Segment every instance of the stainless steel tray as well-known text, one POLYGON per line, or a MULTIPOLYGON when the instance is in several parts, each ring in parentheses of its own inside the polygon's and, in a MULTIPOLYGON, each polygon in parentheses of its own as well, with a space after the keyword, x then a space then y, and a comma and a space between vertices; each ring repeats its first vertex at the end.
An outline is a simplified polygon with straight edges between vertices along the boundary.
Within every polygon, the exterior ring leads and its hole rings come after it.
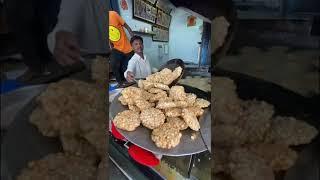
MULTIPOLYGON (((135 131, 131 132, 126 131, 119 129, 117 129, 124 137, 132 143, 154 153, 161 154, 169 156, 183 156, 187 155, 196 154, 208 150, 205 144, 203 139, 201 137, 200 132, 196 132, 196 140, 192 140, 191 137, 192 133, 195 132, 189 129, 182 131, 182 136, 179 144, 174 148, 168 150, 166 149, 158 148, 155 144, 151 139, 151 133, 152 131, 140 125, 135 131)), ((204 113, 199 121, 202 129, 203 136, 207 137, 206 140, 207 144, 211 144, 211 125, 209 126, 207 125, 211 123, 211 115, 210 108, 206 108, 204 113)), ((110 106, 109 112, 112 119, 116 116, 116 114, 123 111, 128 109, 127 107, 122 105, 118 100, 120 94, 115 97, 110 106)))
MULTIPOLYGON (((4 172, 4 179, 14 179, 21 172, 22 168, 27 167, 28 162, 40 159, 48 154, 62 151, 61 143, 58 138, 54 138, 46 137, 41 134, 36 127, 29 123, 29 117, 30 115, 37 105, 35 99, 36 95, 24 105, 22 109, 18 112, 14 118, 14 120, 9 126, 2 140, 1 145, 1 166, 4 172)), ((45 86, 39 86, 37 90, 39 90, 37 94, 41 93, 45 88, 45 86)), ((16 93, 23 93, 23 90, 30 91, 29 89, 21 89, 16 93)))

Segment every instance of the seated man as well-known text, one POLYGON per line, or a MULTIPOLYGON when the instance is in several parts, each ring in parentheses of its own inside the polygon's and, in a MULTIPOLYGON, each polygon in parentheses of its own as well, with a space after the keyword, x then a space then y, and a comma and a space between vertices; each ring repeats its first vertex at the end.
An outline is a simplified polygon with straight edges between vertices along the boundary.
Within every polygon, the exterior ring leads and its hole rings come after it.
POLYGON ((130 41, 132 47, 135 53, 130 60, 129 60, 127 69, 124 74, 124 77, 128 80, 126 81, 131 82, 135 80, 136 79, 146 78, 147 76, 151 74, 151 67, 149 62, 147 58, 144 54, 143 51, 144 47, 143 45, 143 41, 142 37, 136 35, 132 37, 130 41))

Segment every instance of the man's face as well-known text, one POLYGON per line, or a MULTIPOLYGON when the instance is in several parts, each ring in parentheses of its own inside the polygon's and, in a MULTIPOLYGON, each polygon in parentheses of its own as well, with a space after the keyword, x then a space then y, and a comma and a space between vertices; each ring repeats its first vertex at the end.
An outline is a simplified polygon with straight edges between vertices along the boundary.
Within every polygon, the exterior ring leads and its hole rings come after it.
POLYGON ((134 52, 138 53, 142 53, 144 48, 143 44, 141 40, 137 39, 138 40, 134 40, 132 43, 132 47, 134 51, 134 52))

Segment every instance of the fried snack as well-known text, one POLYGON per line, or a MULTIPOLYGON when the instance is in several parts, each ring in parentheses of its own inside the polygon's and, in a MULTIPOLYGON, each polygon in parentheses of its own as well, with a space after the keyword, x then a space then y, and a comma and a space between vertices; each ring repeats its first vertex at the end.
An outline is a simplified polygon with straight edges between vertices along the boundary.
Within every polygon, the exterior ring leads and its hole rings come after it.
POLYGON ((189 106, 191 106, 195 103, 197 96, 195 94, 191 93, 186 93, 186 97, 185 101, 187 102, 189 106))
POLYGON ((239 146, 245 143, 247 139, 246 134, 242 129, 236 126, 230 125, 216 125, 212 127, 212 130, 213 144, 218 147, 232 147, 239 146))
POLYGON ((171 97, 176 101, 185 101, 187 97, 187 95, 186 94, 183 86, 172 86, 170 90, 169 91, 169 97, 171 97))
POLYGON ((170 124, 175 128, 180 130, 184 130, 188 128, 188 126, 185 121, 178 117, 167 117, 166 123, 167 122, 169 124, 170 124))
POLYGON ((164 91, 162 92, 160 92, 156 94, 154 94, 150 97, 149 101, 151 102, 155 102, 159 101, 159 100, 167 97, 167 93, 164 91))
POLYGON ((141 111, 155 106, 155 104, 153 103, 151 103, 144 99, 135 99, 135 104, 141 111))
POLYGON ((55 154, 50 154, 39 160, 30 162, 28 163, 28 167, 23 169, 21 173, 17 178, 17 180, 69 180, 73 179, 82 180, 96 180, 97 176, 97 168, 85 159, 83 159, 77 156, 68 155, 61 153, 55 154))
POLYGON ((84 117, 82 117, 84 112, 89 119, 98 111, 102 111, 105 112, 104 107, 105 94, 94 85, 79 81, 66 79, 58 82, 59 83, 51 83, 48 87, 37 99, 38 102, 43 108, 48 117, 48 123, 50 123, 55 131, 57 131, 61 134, 69 135, 73 135, 78 134, 80 130, 79 125, 79 119, 84 117))
POLYGON ((201 108, 205 108, 209 107, 210 103, 210 102, 206 100, 201 98, 197 98, 194 104, 194 106, 200 107, 201 108))
POLYGON ((92 162, 92 164, 96 164, 98 159, 98 155, 94 146, 93 146, 85 139, 81 137, 61 135, 60 138, 64 152, 68 153, 72 155, 78 156, 85 159, 89 162, 92 162))
POLYGON ((177 117, 181 116, 182 112, 182 109, 180 108, 167 108, 169 109, 165 109, 165 115, 168 117, 177 117))
POLYGON ((258 144, 250 146, 249 150, 265 160, 270 167, 275 171, 287 170, 288 169, 292 166, 293 166, 298 157, 297 153, 286 145, 282 144, 258 144))
POLYGON ((165 122, 165 117, 164 113, 160 110, 155 108, 150 108, 148 109, 142 110, 140 116, 141 121, 143 125, 144 126, 150 129, 154 129, 160 126, 161 125, 165 122))
POLYGON ((230 173, 229 171, 228 164, 229 160, 229 156, 230 150, 229 149, 215 148, 214 152, 213 153, 213 173, 217 174, 218 173, 230 173))
POLYGON ((141 84, 143 84, 138 87, 142 86, 144 88, 142 89, 148 90, 152 88, 154 88, 154 83, 147 80, 143 80, 142 79, 141 84))
POLYGON ((157 88, 152 88, 147 91, 150 93, 155 94, 165 92, 164 90, 157 88))
POLYGON ((169 85, 180 76, 182 72, 182 68, 180 67, 176 67, 174 71, 169 70, 171 69, 165 68, 159 72, 157 72, 148 76, 146 79, 146 80, 150 82, 163 84, 165 85, 169 85))
POLYGON ((180 76, 182 72, 182 68, 181 67, 177 67, 171 74, 172 75, 169 75, 163 78, 162 83, 163 81, 163 84, 169 85, 174 81, 180 76))
POLYGON ((131 87, 124 88, 121 92, 122 96, 126 99, 134 99, 132 100, 139 99, 143 99, 144 97, 143 98, 144 93, 142 89, 135 87, 129 86, 131 87))
MULTIPOLYGON (((106 127, 107 115, 104 108, 104 105, 99 105, 100 108, 94 108, 96 109, 89 108, 85 110, 87 111, 80 112, 79 115, 81 117, 79 121, 80 127, 81 133, 80 131, 80 136, 86 139, 91 145, 95 147, 97 153, 102 157, 104 156, 107 151, 106 138, 106 127)), ((96 102, 100 101, 102 99, 96 99, 96 102)))
POLYGON ((159 72, 156 72, 152 74, 147 77, 146 76, 146 81, 153 82, 161 82, 161 78, 160 73, 163 72, 167 72, 165 73, 170 74, 172 71, 169 69, 166 68, 161 71, 159 72))
POLYGON ((242 116, 243 110, 241 105, 239 104, 227 104, 229 103, 223 104, 218 104, 217 100, 213 108, 213 113, 215 116, 213 123, 214 124, 230 124, 228 125, 236 124, 241 116, 242 116))
POLYGON ((108 80, 109 66, 108 60, 100 56, 96 56, 98 57, 92 61, 91 70, 92 73, 91 74, 92 79, 95 80, 98 85, 103 88, 104 87, 108 86, 107 85, 108 80))
POLYGON ((157 72, 148 76, 146 79, 148 81, 156 83, 164 83, 164 81, 166 77, 170 77, 172 73, 173 72, 169 69, 167 68, 165 68, 159 72, 157 72))
POLYGON ((41 133, 42 135, 50 137, 56 137, 59 135, 59 131, 55 129, 54 128, 51 122, 52 121, 47 118, 49 118, 47 114, 45 112, 41 106, 37 106, 33 112, 32 112, 29 120, 31 124, 35 125, 41 133))
POLYGON ((142 91, 142 95, 143 99, 148 100, 150 100, 151 96, 152 98, 154 94, 147 92, 149 91, 143 90, 142 91))
POLYGON ((125 111, 118 113, 115 117, 113 122, 116 127, 123 130, 130 131, 134 131, 138 126, 139 128, 140 124, 141 121, 139 117, 139 112, 134 111, 130 110, 125 110, 125 111))
POLYGON ((227 38, 228 31, 230 24, 224 16, 220 16, 215 18, 214 18, 212 22, 211 29, 211 36, 212 34, 211 42, 213 42, 212 51, 212 53, 216 52, 216 50, 222 46, 224 46, 223 45, 225 41, 226 36, 227 38))
POLYGON ((288 145, 296 145, 307 144, 311 142, 313 138, 317 137, 318 131, 318 130, 312 126, 300 120, 298 120, 292 117, 284 117, 278 116, 271 120, 271 127, 267 133, 265 138, 265 142, 270 143, 280 143, 288 145))
POLYGON ((159 83, 155 83, 152 85, 156 88, 168 91, 169 90, 171 89, 169 88, 168 85, 163 84, 159 83))
POLYGON ((195 131, 199 131, 200 127, 200 125, 197 118, 195 114, 187 109, 183 108, 185 109, 182 109, 182 115, 183 119, 190 128, 195 131))
POLYGON ((268 129, 270 128, 271 122, 270 120, 274 113, 274 109, 272 105, 269 104, 262 101, 258 101, 254 100, 252 101, 248 101, 243 103, 244 110, 243 111, 242 117, 240 119, 238 124, 241 124, 239 125, 248 135, 248 143, 254 143, 263 141, 265 135, 268 129))
POLYGON ((263 159, 252 153, 243 148, 236 148, 231 151, 231 152, 229 156, 230 163, 229 164, 230 173, 233 179, 236 180, 274 180, 275 178, 272 169, 266 163, 263 159))
POLYGON ((177 107, 181 108, 185 108, 189 106, 189 104, 185 101, 174 101, 174 102, 176 106, 177 107))
POLYGON ((118 99, 121 103, 123 105, 134 105, 134 100, 131 98, 125 98, 122 96, 121 95, 118 99))
POLYGON ((236 86, 233 80, 223 77, 214 77, 212 81, 213 86, 212 97, 214 97, 214 113, 215 117, 213 123, 214 124, 233 124, 237 122, 242 113, 241 101, 238 97, 237 93, 236 92, 236 86))
MULTIPOLYGON (((178 78, 179 78, 181 74, 183 69, 181 68, 183 67, 178 66, 180 67, 176 67, 174 71, 173 70, 172 75, 173 81, 178 78)), ((168 85, 172 83, 173 82, 168 82, 168 85)))
POLYGON ((167 99, 163 100, 164 99, 160 99, 156 107, 158 109, 166 109, 173 108, 177 107, 176 103, 167 99))
POLYGON ((108 167, 106 158, 108 158, 106 157, 104 158, 103 158, 98 167, 98 169, 97 180, 105 180, 109 178, 108 167))
POLYGON ((174 81, 180 76, 182 72, 182 68, 180 66, 176 68, 175 69, 175 70, 171 72, 170 71, 172 70, 164 69, 168 72, 167 73, 163 73, 162 75, 161 82, 166 85, 169 85, 174 81))
POLYGON ((165 97, 160 100, 161 101, 172 101, 174 100, 170 97, 165 97))
POLYGON ((171 124, 165 123, 160 126, 152 131, 151 139, 155 142, 156 146, 160 148, 169 149, 176 147, 179 143, 182 135, 179 131, 178 129, 174 128, 171 124))
POLYGON ((121 97, 120 95, 118 99, 122 105, 128 105, 128 103, 125 98, 121 95, 121 97))
POLYGON ((140 108, 139 108, 135 105, 128 104, 128 109, 134 111, 140 112, 140 108))
POLYGON ((106 137, 107 139, 106 131, 107 131, 105 127, 105 123, 104 123, 102 124, 101 124, 90 131, 86 132, 83 136, 89 143, 95 147, 96 151, 100 156, 101 157, 105 157, 106 153, 107 151, 108 153, 107 144, 106 137))
POLYGON ((204 112, 204 110, 198 107, 193 106, 191 107, 187 107, 186 109, 194 114, 198 117, 202 116, 204 112))

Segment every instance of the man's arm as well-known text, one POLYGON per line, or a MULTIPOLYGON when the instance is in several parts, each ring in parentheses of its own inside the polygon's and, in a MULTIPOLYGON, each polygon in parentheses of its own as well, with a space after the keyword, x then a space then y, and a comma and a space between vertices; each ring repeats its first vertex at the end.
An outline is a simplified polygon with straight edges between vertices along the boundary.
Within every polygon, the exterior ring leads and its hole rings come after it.
POLYGON ((125 29, 126 28, 132 38, 134 35, 134 34, 132 30, 128 24, 126 22, 124 25, 125 29))
POLYGON ((132 37, 134 34, 132 30, 129 26, 124 20, 118 13, 113 14, 115 15, 115 19, 116 17, 117 19, 120 23, 122 25, 126 28, 130 35, 132 37))
POLYGON ((53 54, 57 62, 62 65, 70 65, 80 61, 80 49, 78 36, 79 34, 79 26, 83 18, 83 12, 85 8, 85 0, 62 0, 61 2, 60 9, 58 17, 58 21, 54 29, 48 36, 47 40, 49 49, 53 54))
POLYGON ((127 69, 124 73, 124 77, 130 82, 134 80, 134 72, 136 60, 135 60, 133 56, 129 61, 128 64, 127 69))
POLYGON ((53 53, 56 42, 56 33, 60 31, 64 31, 73 33, 77 34, 77 32, 79 29, 79 25, 81 22, 83 18, 82 17, 84 8, 84 4, 85 0, 61 0, 60 8, 58 16, 58 20, 56 25, 53 30, 48 36, 47 40, 48 42, 49 50, 53 53))

